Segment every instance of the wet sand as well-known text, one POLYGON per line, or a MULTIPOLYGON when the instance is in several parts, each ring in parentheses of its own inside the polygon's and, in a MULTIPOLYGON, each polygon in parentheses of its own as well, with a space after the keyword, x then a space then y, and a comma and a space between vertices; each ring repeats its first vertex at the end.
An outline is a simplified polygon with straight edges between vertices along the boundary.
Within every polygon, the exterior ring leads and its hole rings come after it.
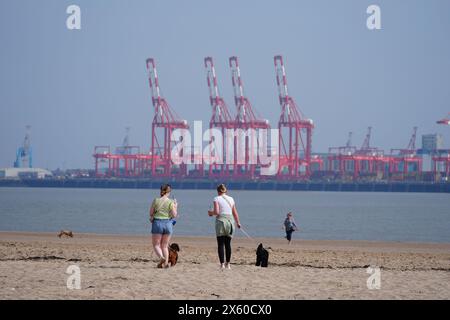
POLYGON ((178 243, 181 248, 178 265, 169 269, 156 269, 158 259, 152 250, 150 236, 101 235, 95 234, 75 234, 74 238, 58 238, 55 233, 0 232, 0 299, 258 299, 450 299, 450 244, 349 241, 322 241, 296 240, 290 245, 283 239, 255 239, 233 238, 232 270, 220 270, 217 257, 215 237, 174 237, 172 241, 178 243), (69 276, 65 270, 71 265, 77 265, 81 272, 81 290, 69 290, 65 284, 69 276), (261 241, 270 252, 269 268, 254 267, 256 246, 261 241), (380 289, 369 289, 367 283, 369 266, 379 267, 381 276, 380 289))

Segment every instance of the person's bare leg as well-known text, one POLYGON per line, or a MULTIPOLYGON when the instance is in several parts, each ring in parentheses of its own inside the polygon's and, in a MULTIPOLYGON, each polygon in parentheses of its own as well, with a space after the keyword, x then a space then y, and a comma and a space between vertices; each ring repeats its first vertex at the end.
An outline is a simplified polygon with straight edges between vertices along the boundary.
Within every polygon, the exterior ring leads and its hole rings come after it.
POLYGON ((158 257, 160 259, 164 258, 163 253, 161 249, 161 244, 162 234, 152 234, 152 243, 154 250, 158 257))
POLYGON ((162 234, 161 245, 161 246, 163 257, 165 260, 165 266, 169 265, 168 264, 169 253, 169 249, 168 248, 171 236, 170 234, 164 234, 163 236, 162 234))

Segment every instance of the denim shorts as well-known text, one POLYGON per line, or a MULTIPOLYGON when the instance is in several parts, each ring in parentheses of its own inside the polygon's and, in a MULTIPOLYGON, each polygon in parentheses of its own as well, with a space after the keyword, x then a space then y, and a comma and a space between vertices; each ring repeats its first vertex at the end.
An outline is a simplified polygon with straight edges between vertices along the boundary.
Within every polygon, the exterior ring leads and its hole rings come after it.
POLYGON ((154 234, 172 234, 173 230, 173 224, 171 220, 169 219, 154 219, 153 223, 152 224, 152 228, 151 233, 154 234))

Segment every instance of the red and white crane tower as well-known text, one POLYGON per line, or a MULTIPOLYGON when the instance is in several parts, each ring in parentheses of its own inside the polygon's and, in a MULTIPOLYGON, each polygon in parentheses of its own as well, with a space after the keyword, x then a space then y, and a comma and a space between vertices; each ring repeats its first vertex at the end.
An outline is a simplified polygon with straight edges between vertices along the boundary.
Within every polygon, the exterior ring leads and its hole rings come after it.
POLYGON ((237 114, 234 122, 234 126, 236 135, 234 139, 234 165, 233 174, 237 177, 247 177, 254 178, 257 174, 257 168, 261 166, 258 155, 258 143, 265 143, 258 140, 259 130, 264 130, 269 131, 270 127, 268 120, 260 118, 256 113, 249 100, 244 94, 243 84, 241 76, 238 58, 234 56, 229 58, 229 64, 231 71, 235 103, 237 110, 237 114))
MULTIPOLYGON (((230 175, 234 167, 234 161, 230 162, 227 158, 227 150, 232 147, 226 138, 227 130, 235 130, 235 122, 224 99, 221 96, 219 92, 217 77, 214 64, 212 57, 207 57, 203 60, 205 65, 210 102, 212 109, 212 114, 209 125, 211 129, 216 128, 220 130, 222 135, 222 141, 216 144, 217 149, 221 145, 221 163, 210 163, 209 168, 209 176, 225 177, 230 175)), ((211 143, 215 143, 212 140, 211 143)))
POLYGON ((281 113, 278 124, 279 134, 279 151, 280 163, 278 177, 288 179, 308 178, 311 172, 310 167, 311 163, 312 131, 314 127, 312 120, 307 118, 301 113, 294 100, 288 93, 288 89, 285 68, 283 58, 280 54, 274 57, 274 61, 281 113), (282 172, 285 167, 288 169, 286 173, 282 172))
MULTIPOLYGON (((187 164, 182 164, 175 166, 172 160, 172 150, 176 141, 172 141, 171 137, 174 130, 179 129, 189 129, 187 121, 180 118, 169 105, 165 98, 161 94, 155 61, 152 57, 146 60, 149 83, 152 96, 152 101, 154 108, 154 117, 152 123, 152 135, 151 150, 152 160, 151 167, 152 175, 165 177, 174 176, 183 176, 187 174, 187 164)), ((183 146, 177 153, 183 158, 183 146)), ((176 145, 182 145, 182 140, 181 143, 176 145)))

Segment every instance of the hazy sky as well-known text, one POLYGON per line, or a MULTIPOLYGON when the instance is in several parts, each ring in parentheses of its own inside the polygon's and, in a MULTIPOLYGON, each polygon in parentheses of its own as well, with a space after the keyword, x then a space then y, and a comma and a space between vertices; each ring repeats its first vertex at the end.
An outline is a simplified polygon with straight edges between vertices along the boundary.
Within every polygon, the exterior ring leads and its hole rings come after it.
POLYGON ((285 58, 290 92, 305 115, 314 120, 313 152, 326 152, 328 147, 345 144, 349 130, 354 132, 354 144, 360 146, 369 125, 373 127, 372 145, 387 149, 407 146, 413 126, 419 126, 419 133, 443 133, 447 148, 450 140, 450 128, 435 123, 450 111, 450 0, 368 1, 364 0, 294 1, 178 1, 48 0, 34 1, 0 0, 0 167, 11 166, 15 158, 16 149, 22 142, 27 124, 31 125, 34 166, 50 168, 93 168, 92 154, 95 145, 121 145, 126 126, 131 126, 130 141, 148 151, 150 144, 150 130, 153 113, 144 62, 148 56, 156 58, 163 94, 178 114, 189 121, 204 120, 206 125, 211 114, 203 62, 205 56, 214 56, 222 94, 234 112, 228 56, 239 56, 245 90, 255 109, 275 127, 280 111, 275 83, 273 56, 281 53, 285 58), (374 3, 381 7, 382 30, 371 31, 366 27, 367 7, 374 3), (72 4, 81 6, 81 30, 67 30, 66 25, 66 8, 72 4))

